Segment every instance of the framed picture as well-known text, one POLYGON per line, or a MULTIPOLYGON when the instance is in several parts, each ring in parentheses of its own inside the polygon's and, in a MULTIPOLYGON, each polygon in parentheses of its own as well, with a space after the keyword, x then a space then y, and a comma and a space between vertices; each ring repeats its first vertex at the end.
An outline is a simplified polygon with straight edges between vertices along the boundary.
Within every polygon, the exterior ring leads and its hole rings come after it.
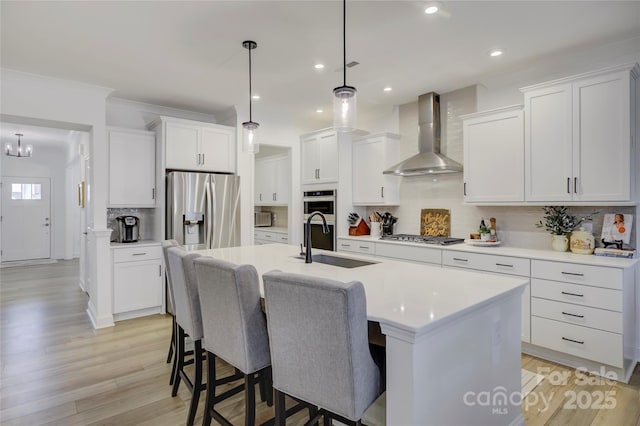
POLYGON ((618 213, 613 214, 605 214, 604 219, 601 238, 606 242, 622 241, 626 244, 630 244, 630 237, 634 215, 618 213))

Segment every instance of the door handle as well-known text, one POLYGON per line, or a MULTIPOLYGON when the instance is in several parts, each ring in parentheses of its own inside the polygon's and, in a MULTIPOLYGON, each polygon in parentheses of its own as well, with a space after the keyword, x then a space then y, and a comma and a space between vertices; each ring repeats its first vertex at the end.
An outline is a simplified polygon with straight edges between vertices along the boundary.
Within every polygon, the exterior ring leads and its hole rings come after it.
POLYGON ((152 188, 152 199, 156 200, 155 199, 155 188, 152 188))
POLYGON ((570 177, 567 177, 567 193, 571 194, 569 193, 571 193, 570 188, 570 177))
POLYGON ((382 185, 381 190, 381 198, 384 198, 384 188, 382 185))
POLYGON ((577 177, 574 177, 574 193, 578 194, 577 193, 577 177))

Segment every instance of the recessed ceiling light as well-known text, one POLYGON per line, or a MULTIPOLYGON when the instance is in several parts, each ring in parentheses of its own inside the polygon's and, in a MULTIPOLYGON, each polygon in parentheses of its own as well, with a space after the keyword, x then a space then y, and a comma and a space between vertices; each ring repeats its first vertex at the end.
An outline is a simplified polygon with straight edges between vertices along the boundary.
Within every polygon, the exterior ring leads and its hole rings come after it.
POLYGON ((317 109, 316 110, 317 113, 322 113, 323 111, 324 110, 319 108, 317 109))
POLYGON ((492 57, 498 57, 502 55, 503 55, 504 52, 503 49, 494 49, 489 52, 489 55, 492 57))
POLYGON ((260 98, 260 95, 256 94, 255 93, 252 97, 252 99, 257 100, 261 99, 260 98))
POLYGON ((383 91, 388 92, 392 91, 392 87, 386 86, 388 87, 384 87, 383 91))
POLYGON ((428 14, 434 14, 439 10, 438 6, 434 5, 430 5, 425 9, 425 13, 428 14))
POLYGON ((314 65, 314 68, 317 69, 323 69, 325 67, 324 64, 318 63, 314 65))

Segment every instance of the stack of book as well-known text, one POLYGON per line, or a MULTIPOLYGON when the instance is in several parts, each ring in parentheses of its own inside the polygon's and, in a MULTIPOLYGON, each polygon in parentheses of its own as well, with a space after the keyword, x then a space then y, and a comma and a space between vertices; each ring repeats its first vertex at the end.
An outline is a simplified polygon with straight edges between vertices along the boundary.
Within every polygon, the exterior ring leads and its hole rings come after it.
POLYGON ((618 257, 623 258, 636 258, 637 253, 635 249, 631 248, 625 248, 621 249, 613 248, 595 248, 594 254, 597 256, 618 257))

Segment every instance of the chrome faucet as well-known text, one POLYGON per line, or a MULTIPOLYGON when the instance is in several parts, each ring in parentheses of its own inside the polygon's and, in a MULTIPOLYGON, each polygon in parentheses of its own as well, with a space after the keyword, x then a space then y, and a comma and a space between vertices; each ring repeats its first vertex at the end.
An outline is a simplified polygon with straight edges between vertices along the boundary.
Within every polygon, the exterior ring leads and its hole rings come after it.
POLYGON ((306 250, 305 259, 305 263, 312 263, 311 244, 311 231, 310 227, 312 218, 317 215, 321 217, 323 224, 323 233, 326 234, 330 232, 329 228, 326 222, 325 216, 319 211, 315 211, 309 215, 306 224, 305 231, 306 229, 305 242, 306 250))

